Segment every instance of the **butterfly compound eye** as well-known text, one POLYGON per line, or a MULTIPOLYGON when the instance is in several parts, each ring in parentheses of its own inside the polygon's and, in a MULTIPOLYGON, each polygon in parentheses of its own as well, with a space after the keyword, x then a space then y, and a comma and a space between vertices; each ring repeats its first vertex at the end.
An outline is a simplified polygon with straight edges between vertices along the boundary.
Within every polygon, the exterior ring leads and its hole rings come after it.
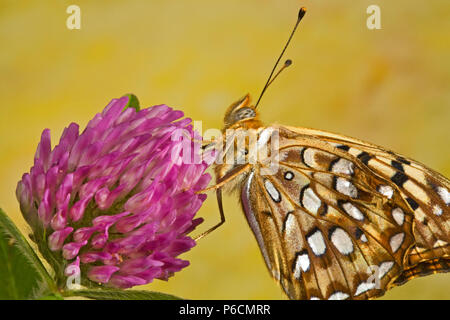
POLYGON ((256 114, 255 110, 249 107, 245 107, 236 111, 234 118, 235 121, 238 121, 250 118, 254 118, 256 115, 256 114))

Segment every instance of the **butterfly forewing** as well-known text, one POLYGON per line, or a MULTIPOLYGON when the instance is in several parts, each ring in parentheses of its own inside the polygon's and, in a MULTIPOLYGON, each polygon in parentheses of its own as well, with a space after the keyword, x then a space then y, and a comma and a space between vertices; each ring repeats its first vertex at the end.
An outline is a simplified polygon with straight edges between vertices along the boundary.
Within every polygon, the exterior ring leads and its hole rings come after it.
POLYGON ((261 175, 261 168, 268 165, 264 161, 252 167, 244 181, 241 196, 242 206, 263 254, 267 267, 289 297, 293 299, 364 299, 379 296, 392 286, 418 276, 448 269, 449 247, 449 181, 442 176, 420 164, 368 143, 334 134, 315 130, 280 126, 279 169, 274 175, 261 175))

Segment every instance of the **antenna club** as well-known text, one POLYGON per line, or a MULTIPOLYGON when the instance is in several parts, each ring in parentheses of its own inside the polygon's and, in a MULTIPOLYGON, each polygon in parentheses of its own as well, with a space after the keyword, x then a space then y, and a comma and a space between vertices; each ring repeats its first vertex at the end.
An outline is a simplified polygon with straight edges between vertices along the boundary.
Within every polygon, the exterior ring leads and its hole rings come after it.
POLYGON ((286 67, 291 65, 292 64, 292 60, 291 59, 287 59, 285 62, 285 65, 286 67))
POLYGON ((301 20, 306 13, 306 9, 305 7, 301 7, 298 14, 298 20, 301 20))

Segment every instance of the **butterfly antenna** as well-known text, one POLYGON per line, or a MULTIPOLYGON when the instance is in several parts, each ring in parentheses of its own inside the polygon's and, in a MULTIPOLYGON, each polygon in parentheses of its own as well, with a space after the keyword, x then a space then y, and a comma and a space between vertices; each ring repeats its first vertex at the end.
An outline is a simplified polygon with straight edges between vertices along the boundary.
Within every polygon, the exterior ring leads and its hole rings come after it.
POLYGON ((272 80, 272 77, 275 71, 289 44, 299 24, 306 12, 306 9, 307 8, 303 7, 299 9, 298 18, 294 27, 284 47, 275 64, 261 93, 255 106, 255 108, 257 107, 263 95, 268 87, 275 79, 280 73, 283 70, 290 65, 291 65, 292 61, 290 60, 286 60, 285 64, 275 76, 272 80))
POLYGON ((287 59, 284 64, 276 74, 275 74, 270 81, 270 82, 267 83, 267 87, 269 87, 274 81, 283 70, 288 67, 292 64, 292 60, 291 59, 287 59))

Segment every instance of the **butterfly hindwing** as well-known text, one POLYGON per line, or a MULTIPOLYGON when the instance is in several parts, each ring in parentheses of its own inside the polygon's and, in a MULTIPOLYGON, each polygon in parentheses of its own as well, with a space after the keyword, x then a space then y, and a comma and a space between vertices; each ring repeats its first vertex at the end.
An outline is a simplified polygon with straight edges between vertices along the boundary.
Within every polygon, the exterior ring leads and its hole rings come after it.
POLYGON ((397 278, 409 279, 446 266, 446 260, 431 265, 430 258, 448 258, 449 211, 448 206, 448 180, 421 165, 372 145, 353 139, 309 129, 280 127, 280 167, 275 175, 261 175, 256 166, 247 176, 241 199, 245 213, 259 244, 269 270, 290 298, 301 299, 354 299, 376 297, 392 286, 398 284, 397 278))

